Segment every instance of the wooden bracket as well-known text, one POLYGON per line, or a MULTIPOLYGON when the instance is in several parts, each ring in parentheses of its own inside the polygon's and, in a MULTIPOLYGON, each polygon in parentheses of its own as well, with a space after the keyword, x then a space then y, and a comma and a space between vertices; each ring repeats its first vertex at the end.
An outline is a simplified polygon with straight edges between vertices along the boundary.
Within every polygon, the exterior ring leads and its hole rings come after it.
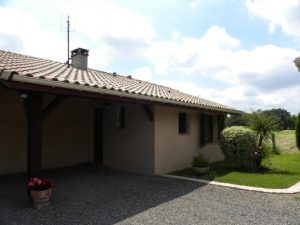
POLYGON ((151 122, 155 121, 154 120, 154 115, 153 111, 150 106, 151 105, 144 105, 146 104, 142 105, 144 110, 148 117, 151 122))
POLYGON ((55 108, 67 97, 63 96, 59 95, 60 96, 57 96, 43 109, 42 114, 42 121, 44 121, 55 108))

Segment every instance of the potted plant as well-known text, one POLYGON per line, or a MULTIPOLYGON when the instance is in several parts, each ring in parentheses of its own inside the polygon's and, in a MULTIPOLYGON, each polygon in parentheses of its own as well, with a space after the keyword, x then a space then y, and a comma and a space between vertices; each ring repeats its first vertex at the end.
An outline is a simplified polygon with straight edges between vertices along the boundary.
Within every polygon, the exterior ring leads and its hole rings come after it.
POLYGON ((27 184, 30 196, 33 202, 33 206, 38 209, 40 209, 48 206, 49 204, 50 206, 50 201, 49 201, 52 194, 52 190, 54 186, 49 180, 42 178, 36 177, 32 177, 34 178, 30 178, 27 184))
POLYGON ((205 159, 204 157, 200 152, 199 155, 198 155, 193 158, 192 165, 192 169, 195 173, 200 175, 203 174, 207 173, 209 170, 209 164, 205 159))

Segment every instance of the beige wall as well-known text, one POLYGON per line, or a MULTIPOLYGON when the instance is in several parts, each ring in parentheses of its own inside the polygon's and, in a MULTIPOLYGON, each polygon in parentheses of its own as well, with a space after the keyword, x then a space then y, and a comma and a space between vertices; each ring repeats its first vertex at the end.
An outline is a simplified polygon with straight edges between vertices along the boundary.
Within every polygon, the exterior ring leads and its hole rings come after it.
POLYGON ((19 100, 19 95, 15 92, 5 90, 0 87, 0 175, 5 174, 22 172, 25 171, 27 165, 26 138, 26 123, 25 116, 22 104, 19 100))
POLYGON ((222 160, 223 155, 222 154, 217 143, 218 139, 217 126, 217 114, 205 112, 214 116, 214 143, 208 144, 201 148, 200 143, 200 136, 199 115, 200 111, 195 109, 179 108, 163 106, 155 106, 155 174, 159 174, 179 170, 185 168, 190 167, 193 156, 197 155, 201 151, 207 159, 212 162, 213 161, 222 160), (187 112, 190 118, 190 130, 188 134, 179 134, 178 129, 178 112, 187 112))
MULTIPOLYGON (((73 165, 81 162, 92 161, 92 150, 92 114, 90 101, 81 99, 67 98, 52 112, 43 124, 43 152, 42 156, 43 168, 52 168, 73 165)), ((6 174, 22 172, 26 172, 27 162, 27 142, 26 119, 22 103, 19 99, 19 95, 17 92, 2 88, 0 88, 0 174, 6 174)), ((46 103, 54 96, 45 96, 46 103)))
MULTIPOLYGON (((68 166, 84 162, 93 161, 93 104, 90 100, 75 98, 67 98, 58 105, 45 121, 43 125, 43 130, 44 134, 43 141, 43 168, 51 168, 68 166)), ((50 99, 51 95, 47 98, 50 99)))
POLYGON ((150 121, 141 105, 133 104, 123 104, 125 107, 125 129, 116 129, 116 118, 117 104, 113 104, 109 110, 104 110, 104 164, 109 166, 114 169, 137 173, 150 174, 154 174, 154 122, 150 121))

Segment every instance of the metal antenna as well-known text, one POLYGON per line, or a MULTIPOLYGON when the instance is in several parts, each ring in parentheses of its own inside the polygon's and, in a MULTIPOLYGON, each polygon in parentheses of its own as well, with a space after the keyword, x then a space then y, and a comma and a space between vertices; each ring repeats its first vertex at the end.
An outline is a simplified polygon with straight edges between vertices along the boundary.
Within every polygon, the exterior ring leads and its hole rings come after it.
POLYGON ((70 63, 69 62, 70 58, 69 53, 70 53, 69 48, 69 41, 70 43, 69 39, 70 27, 69 15, 68 14, 67 27, 67 51, 68 51, 67 55, 68 59, 67 57, 67 63, 68 67, 70 67, 70 63))

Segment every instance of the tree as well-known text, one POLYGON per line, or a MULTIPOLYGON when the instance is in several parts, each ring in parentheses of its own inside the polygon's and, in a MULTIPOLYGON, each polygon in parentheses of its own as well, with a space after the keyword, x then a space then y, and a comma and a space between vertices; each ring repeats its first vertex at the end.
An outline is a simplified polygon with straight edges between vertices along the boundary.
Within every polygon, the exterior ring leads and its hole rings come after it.
POLYGON ((296 138, 296 143, 299 150, 300 150, 300 112, 297 117, 295 130, 296 138))
POLYGON ((249 119, 249 118, 251 114, 247 113, 243 113, 242 115, 231 115, 228 119, 228 124, 229 128, 231 126, 247 126, 249 119))
POLYGON ((249 120, 249 125, 252 130, 256 131, 256 132, 258 136, 258 146, 262 147, 263 142, 270 138, 271 138, 273 132, 279 129, 281 125, 280 120, 275 116, 268 114, 264 112, 259 111, 257 112, 253 112, 249 120))
POLYGON ((277 109, 265 110, 264 112, 269 115, 275 116, 279 118, 281 122, 281 126, 283 126, 279 129, 294 129, 295 125, 295 124, 290 113, 286 109, 278 108, 277 109))

